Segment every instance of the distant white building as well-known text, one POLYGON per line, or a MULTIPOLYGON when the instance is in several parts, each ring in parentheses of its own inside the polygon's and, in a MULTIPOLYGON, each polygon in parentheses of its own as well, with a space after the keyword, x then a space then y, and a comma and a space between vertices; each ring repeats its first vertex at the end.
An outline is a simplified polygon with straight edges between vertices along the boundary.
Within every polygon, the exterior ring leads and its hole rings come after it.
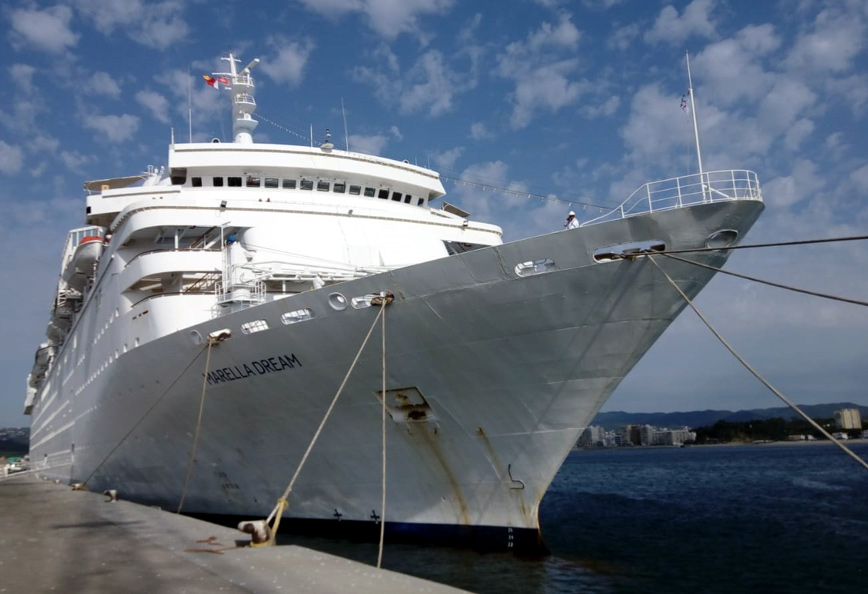
POLYGON ((840 429, 846 430, 853 429, 862 429, 862 423, 859 409, 852 408, 836 411, 834 412, 837 428, 840 429))
POLYGON ((580 437, 577 446, 587 448, 594 447, 602 447, 604 444, 604 431, 602 427, 598 426, 590 426, 585 429, 580 437))

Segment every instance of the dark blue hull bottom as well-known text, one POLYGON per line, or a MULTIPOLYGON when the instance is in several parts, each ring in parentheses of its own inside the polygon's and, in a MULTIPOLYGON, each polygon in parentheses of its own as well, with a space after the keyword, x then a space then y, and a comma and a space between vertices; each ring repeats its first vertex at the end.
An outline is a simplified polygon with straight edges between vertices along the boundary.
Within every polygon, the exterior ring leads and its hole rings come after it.
MULTIPOLYGON (((492 526, 474 526, 385 522, 385 542, 429 545, 462 548, 485 551, 513 552, 524 555, 548 555, 549 551, 538 530, 492 526)), ((277 541, 280 545, 294 535, 353 540, 361 542, 378 542, 380 537, 380 525, 376 522, 283 518, 279 526, 277 541)), ((240 520, 262 519, 221 515, 189 514, 192 516, 209 522, 235 528, 240 520)), ((239 541, 247 536, 239 532, 239 541)))

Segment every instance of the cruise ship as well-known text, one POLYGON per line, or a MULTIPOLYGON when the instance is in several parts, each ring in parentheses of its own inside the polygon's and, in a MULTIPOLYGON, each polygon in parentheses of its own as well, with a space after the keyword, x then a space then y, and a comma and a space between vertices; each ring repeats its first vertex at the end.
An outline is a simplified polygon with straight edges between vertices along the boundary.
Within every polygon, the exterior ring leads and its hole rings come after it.
POLYGON ((441 200, 446 195, 438 172, 411 163, 339 150, 327 139, 319 147, 255 143, 254 61, 244 68, 230 54, 227 71, 211 80, 227 88, 233 111, 233 142, 170 143, 167 165, 138 175, 86 182, 85 224, 68 232, 46 335, 27 381, 25 413, 32 416, 31 463, 41 476, 100 491, 114 489, 121 498, 185 513, 263 518, 270 514, 305 456, 283 517, 291 524, 369 529, 385 519, 386 533, 449 542, 469 539, 503 550, 540 545, 538 507, 549 485, 576 440, 620 382, 686 306, 662 270, 691 298, 698 294, 715 272, 653 253, 711 247, 689 257, 720 268, 764 208, 756 174, 741 170, 706 172, 645 184, 610 212, 576 227, 504 244, 501 229, 441 200), (382 503, 384 439, 387 458, 385 510, 382 503))

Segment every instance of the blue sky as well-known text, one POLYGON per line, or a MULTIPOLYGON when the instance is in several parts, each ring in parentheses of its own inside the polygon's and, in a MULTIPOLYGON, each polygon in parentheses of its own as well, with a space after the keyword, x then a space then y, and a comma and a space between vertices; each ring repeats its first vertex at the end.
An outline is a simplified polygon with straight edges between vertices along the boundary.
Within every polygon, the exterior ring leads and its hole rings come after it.
MULTIPOLYGON (((617 205, 642 183, 697 171, 690 118, 679 106, 688 86, 683 52, 690 50, 704 169, 749 169, 758 173, 768 208, 746 241, 750 243, 859 235, 868 233, 868 57, 868 4, 861 0, 700 0, 673 2, 650 0, 531 0, 459 2, 452 0, 313 0, 206 2, 202 0, 77 0, 61 3, 9 0, 0 9, 0 43, 5 82, 0 89, 0 199, 5 217, 0 318, 5 339, 0 347, 0 426, 28 424, 21 414, 26 377, 47 322, 66 230, 84 224, 83 180, 135 174, 152 165, 165 165, 171 128, 179 140, 188 138, 188 81, 192 83, 193 139, 225 138, 231 129, 225 95, 206 86, 200 76, 221 70, 220 56, 231 50, 262 63, 256 70, 258 112, 281 127, 261 123, 255 137, 260 142, 304 143, 312 125, 317 142, 329 127, 338 148, 344 148, 343 101, 350 149, 430 165, 446 176, 514 190, 506 193, 446 181, 447 200, 505 229, 506 241, 560 229, 568 209, 585 219, 600 211, 584 205, 617 205)), ((790 398, 800 403, 847 401, 868 404, 868 309, 789 293, 718 275, 697 301, 698 306, 744 356, 790 398)), ((684 313, 614 394, 605 409, 636 411, 762 408, 780 403, 746 373, 689 311, 684 313)), ((729 270, 858 299, 868 299, 868 246, 854 243, 741 251, 730 258, 729 270)))

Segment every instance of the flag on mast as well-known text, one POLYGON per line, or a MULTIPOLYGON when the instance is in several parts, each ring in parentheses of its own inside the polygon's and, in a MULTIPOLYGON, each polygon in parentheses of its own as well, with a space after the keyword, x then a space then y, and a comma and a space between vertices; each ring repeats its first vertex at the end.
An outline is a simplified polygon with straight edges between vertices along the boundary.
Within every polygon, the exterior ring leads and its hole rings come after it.
POLYGON ((215 89, 219 89, 219 83, 218 79, 216 79, 208 75, 203 75, 203 78, 208 85, 215 89))

